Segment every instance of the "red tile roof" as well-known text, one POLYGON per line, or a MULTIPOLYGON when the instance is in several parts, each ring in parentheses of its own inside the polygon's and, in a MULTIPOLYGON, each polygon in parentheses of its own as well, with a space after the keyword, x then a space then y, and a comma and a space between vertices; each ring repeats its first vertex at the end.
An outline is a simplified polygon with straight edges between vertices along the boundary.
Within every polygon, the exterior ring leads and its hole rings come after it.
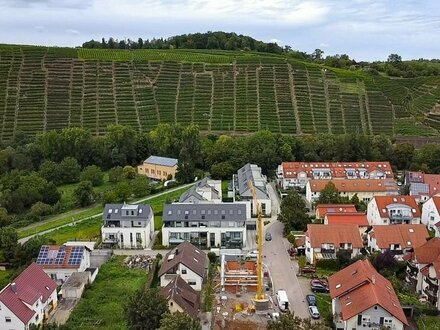
POLYGON ((387 207, 394 204, 398 204, 405 205, 411 208, 413 217, 421 218, 421 212, 416 201, 414 196, 397 195, 395 196, 375 196, 374 198, 376 202, 381 218, 388 218, 389 214, 388 215, 387 207))
POLYGON ((426 243, 427 239, 429 238, 429 234, 425 225, 421 224, 403 224, 399 225, 381 225, 373 226, 371 234, 376 240, 377 245, 381 249, 389 249, 391 244, 399 244, 403 248, 416 248, 421 246, 426 243))
POLYGON ((389 162, 283 162, 282 165, 284 178, 297 178, 298 172, 305 172, 309 178, 312 177, 312 170, 317 169, 323 169, 330 170, 333 178, 346 178, 345 169, 353 169, 357 170, 362 169, 366 169, 370 173, 377 170, 385 173, 387 178, 393 178, 393 172, 391 166, 389 162))
POLYGON ((34 316, 35 312, 25 305, 25 303, 32 305, 41 297, 44 303, 56 289, 57 285, 43 270, 39 265, 32 263, 29 267, 24 270, 14 281, 16 289, 15 293, 9 283, 0 293, 0 301, 6 306, 26 325, 34 316))
POLYGON ((309 224, 307 227, 307 231, 306 236, 310 238, 311 247, 316 248, 321 248, 322 244, 333 244, 337 249, 341 243, 351 243, 354 248, 363 248, 363 243, 359 232, 358 225, 348 224, 331 224, 327 225, 319 224, 309 224))
POLYGON ((432 263, 440 258, 440 237, 436 237, 429 240, 425 243, 418 247, 414 248, 414 252, 412 254, 412 259, 416 262, 422 264, 428 264, 432 263))
POLYGON ((429 185, 429 196, 432 196, 437 194, 440 193, 440 174, 424 174, 424 183, 429 185))
POLYGON ((375 179, 339 179, 333 180, 315 179, 317 180, 311 179, 308 183, 312 192, 321 192, 324 188, 330 181, 334 183, 339 192, 388 192, 396 194, 398 193, 398 187, 393 179, 385 179, 381 180, 375 179))
POLYGON ((368 260, 360 260, 333 275, 329 279, 330 294, 333 300, 338 297, 343 320, 347 320, 376 305, 380 306, 403 323, 409 325, 397 296, 390 282, 376 271, 368 260))
POLYGON ((356 212, 354 213, 331 213, 326 215, 327 223, 328 225, 337 224, 354 224, 360 226, 367 226, 369 225, 366 213, 356 212))
POLYGON ((351 212, 355 212, 357 211, 354 204, 320 204, 316 206, 317 216, 322 218, 328 213, 334 213, 351 212))
POLYGON ((436 196, 433 196, 432 198, 435 206, 439 214, 440 214, 440 195, 436 196))

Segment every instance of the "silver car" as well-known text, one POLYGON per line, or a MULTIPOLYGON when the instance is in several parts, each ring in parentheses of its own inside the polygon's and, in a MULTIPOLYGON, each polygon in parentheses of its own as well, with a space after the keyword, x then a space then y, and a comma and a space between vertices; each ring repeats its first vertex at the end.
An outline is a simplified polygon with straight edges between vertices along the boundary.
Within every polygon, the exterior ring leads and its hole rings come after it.
POLYGON ((310 314, 313 319, 318 319, 320 318, 320 314, 318 308, 315 306, 310 306, 308 307, 309 311, 310 314))

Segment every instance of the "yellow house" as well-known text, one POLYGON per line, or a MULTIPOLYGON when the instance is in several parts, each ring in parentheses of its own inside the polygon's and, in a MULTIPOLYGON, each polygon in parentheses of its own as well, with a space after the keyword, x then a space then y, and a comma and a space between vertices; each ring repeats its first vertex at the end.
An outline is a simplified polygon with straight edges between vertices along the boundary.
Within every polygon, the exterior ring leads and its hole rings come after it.
POLYGON ((146 176, 151 179, 158 180, 167 180, 170 175, 173 180, 176 174, 178 161, 177 159, 157 156, 149 156, 143 163, 143 164, 138 166, 138 174, 146 176))

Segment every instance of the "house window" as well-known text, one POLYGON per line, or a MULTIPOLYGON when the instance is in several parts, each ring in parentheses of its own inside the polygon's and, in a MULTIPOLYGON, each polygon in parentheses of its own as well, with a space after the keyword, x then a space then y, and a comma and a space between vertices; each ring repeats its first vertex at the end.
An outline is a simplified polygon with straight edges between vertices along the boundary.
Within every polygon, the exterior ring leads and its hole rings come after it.
POLYGON ((157 172, 158 175, 161 175, 161 171, 159 169, 157 172))
POLYGON ((170 305, 171 306, 173 306, 173 302, 171 300, 170 305))
POLYGON ((5 322, 8 323, 12 322, 11 321, 11 317, 6 316, 5 318, 5 322))
POLYGON ((389 317, 385 317, 384 320, 384 325, 391 326, 393 322, 393 319, 389 317))
POLYGON ((186 269, 182 269, 181 273, 183 274, 187 274, 187 270, 186 269))
POLYGON ((149 169, 146 168, 145 171, 145 173, 149 174, 147 173, 149 173, 149 169))
POLYGON ((151 174, 155 174, 155 170, 152 169, 151 172, 151 174))
POLYGON ((192 280, 190 280, 189 279, 188 284, 192 286, 195 285, 196 285, 196 281, 192 280))

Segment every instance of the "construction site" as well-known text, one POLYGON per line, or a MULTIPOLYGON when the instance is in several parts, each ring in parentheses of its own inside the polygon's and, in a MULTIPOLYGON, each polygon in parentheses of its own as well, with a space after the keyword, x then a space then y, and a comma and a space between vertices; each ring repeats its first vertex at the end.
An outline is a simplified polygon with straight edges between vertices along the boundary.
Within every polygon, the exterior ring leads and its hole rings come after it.
POLYGON ((214 317, 215 317, 215 329, 225 329, 229 330, 248 329, 266 329, 267 323, 269 319, 273 314, 278 312, 276 305, 273 300, 272 289, 272 285, 268 270, 263 269, 261 280, 261 295, 258 295, 259 287, 259 281, 257 269, 258 265, 257 260, 250 260, 241 255, 222 255, 219 272, 220 276, 216 291, 214 317))

